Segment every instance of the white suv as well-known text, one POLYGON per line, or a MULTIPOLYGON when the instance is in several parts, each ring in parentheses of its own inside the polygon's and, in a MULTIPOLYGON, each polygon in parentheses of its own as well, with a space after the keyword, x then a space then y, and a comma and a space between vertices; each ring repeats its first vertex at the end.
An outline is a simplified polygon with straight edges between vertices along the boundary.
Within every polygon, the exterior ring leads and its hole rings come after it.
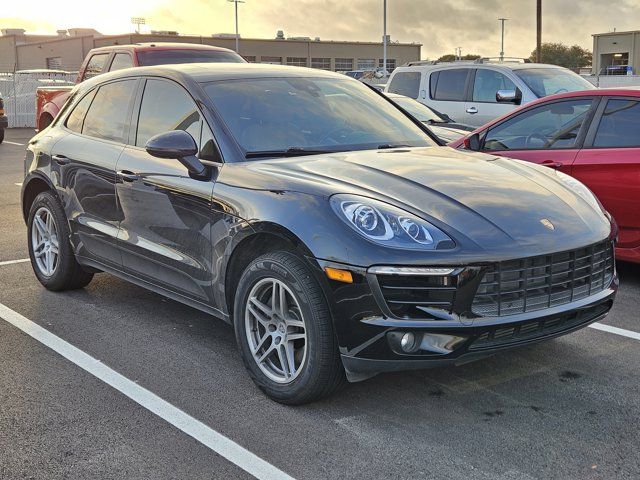
POLYGON ((552 65, 505 61, 494 62, 488 59, 480 59, 470 62, 439 63, 435 62, 413 62, 395 69, 386 85, 385 92, 403 95, 413 98, 439 112, 447 115, 457 122, 474 126, 480 126, 516 108, 539 98, 557 93, 593 89, 597 88, 586 80, 568 69, 552 65))

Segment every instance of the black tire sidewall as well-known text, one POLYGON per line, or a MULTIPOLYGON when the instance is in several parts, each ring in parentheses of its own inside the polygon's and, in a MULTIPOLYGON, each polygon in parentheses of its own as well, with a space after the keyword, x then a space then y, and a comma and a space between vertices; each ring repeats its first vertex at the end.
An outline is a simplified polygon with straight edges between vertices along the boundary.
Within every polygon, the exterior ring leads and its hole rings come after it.
POLYGON ((254 381, 263 391, 276 400, 288 403, 298 403, 294 399, 304 394, 310 385, 315 385, 319 380, 322 349, 335 348, 334 345, 322 345, 320 328, 323 322, 332 322, 327 306, 317 305, 319 297, 324 301, 321 288, 304 263, 295 255, 278 251, 276 254, 268 254, 253 261, 247 268, 240 279, 235 300, 234 323, 236 338, 245 365, 254 381), (273 381, 264 374, 254 360, 247 341, 245 319, 245 309, 249 294, 255 284, 264 278, 273 278, 283 281, 295 295, 303 314, 307 339, 307 355, 302 372, 291 383, 281 384, 273 381), (292 271, 290 262, 297 263, 307 275, 300 276, 300 267, 292 271), (312 304, 308 298, 316 299, 312 304))
POLYGON ((65 213, 58 200, 53 193, 47 191, 39 194, 35 199, 30 208, 28 219, 28 246, 29 254, 33 270, 41 284, 50 290, 61 290, 65 288, 69 278, 73 274, 75 259, 69 239, 69 229, 65 213), (58 264, 53 275, 49 277, 42 273, 36 263, 33 250, 32 239, 33 219, 36 213, 41 207, 47 208, 52 215, 56 228, 58 240, 58 264))

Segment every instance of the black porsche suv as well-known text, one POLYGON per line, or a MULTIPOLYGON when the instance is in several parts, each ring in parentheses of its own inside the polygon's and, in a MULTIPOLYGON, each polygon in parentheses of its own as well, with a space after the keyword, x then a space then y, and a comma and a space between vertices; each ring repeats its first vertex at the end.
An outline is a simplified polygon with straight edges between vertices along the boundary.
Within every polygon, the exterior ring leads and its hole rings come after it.
POLYGON ((565 334, 606 316, 618 288, 613 253, 616 225, 587 188, 559 172, 523 162, 442 148, 426 126, 411 118, 383 96, 342 75, 302 68, 241 64, 194 64, 125 70, 97 77, 78 86, 54 123, 31 140, 26 157, 22 201, 32 266, 43 286, 55 291, 85 287, 96 273, 105 271, 233 323, 244 362, 255 383, 273 399, 292 404, 308 402, 333 393, 345 380, 358 381, 380 372, 470 361, 504 349, 565 334))

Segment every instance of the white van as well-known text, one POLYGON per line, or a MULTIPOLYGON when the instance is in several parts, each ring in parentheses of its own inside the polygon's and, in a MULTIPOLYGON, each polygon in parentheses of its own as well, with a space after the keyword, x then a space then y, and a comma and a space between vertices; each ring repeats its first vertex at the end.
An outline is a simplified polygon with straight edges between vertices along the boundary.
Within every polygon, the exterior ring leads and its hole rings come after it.
POLYGON ((591 83, 568 69, 552 65, 530 63, 521 61, 493 61, 489 59, 480 59, 475 61, 442 63, 434 62, 413 62, 395 69, 388 81, 385 92, 403 95, 413 98, 439 112, 446 114, 458 123, 480 126, 511 111, 519 106, 545 96, 557 93, 595 89, 591 83))

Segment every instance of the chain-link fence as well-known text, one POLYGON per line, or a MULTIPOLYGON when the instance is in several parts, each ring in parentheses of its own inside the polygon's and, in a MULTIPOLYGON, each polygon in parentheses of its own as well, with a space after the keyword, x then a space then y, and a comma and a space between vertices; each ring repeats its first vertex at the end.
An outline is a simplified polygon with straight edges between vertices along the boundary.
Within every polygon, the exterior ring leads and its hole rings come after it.
POLYGON ((0 96, 4 99, 5 114, 8 118, 9 128, 20 127, 36 128, 36 114, 35 110, 36 90, 43 87, 53 88, 73 85, 77 76, 76 72, 46 71, 28 71, 12 73, 0 73, 0 96))

